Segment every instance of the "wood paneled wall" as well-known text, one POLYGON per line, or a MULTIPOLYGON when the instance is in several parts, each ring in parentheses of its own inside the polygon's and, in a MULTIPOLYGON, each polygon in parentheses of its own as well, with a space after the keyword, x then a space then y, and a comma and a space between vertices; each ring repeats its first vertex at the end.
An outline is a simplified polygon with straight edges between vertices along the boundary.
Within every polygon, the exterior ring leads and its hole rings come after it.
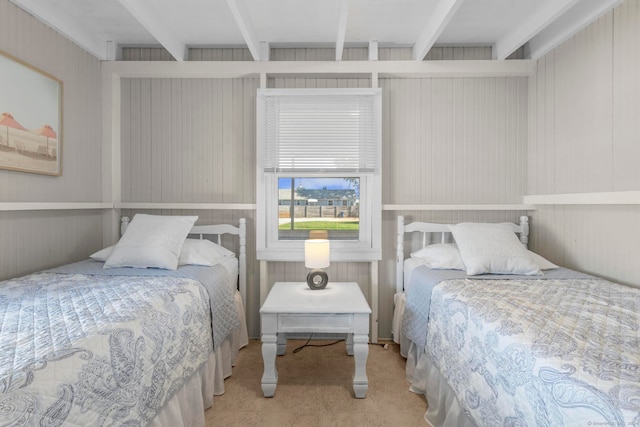
MULTIPOLYGON (((0 170, 0 202, 101 202, 101 174, 95 172, 101 170, 101 68, 100 61, 51 29, 7 0, 0 0, 0 49, 62 80, 63 88, 62 176, 56 177, 11 171, 0 170)), ((0 212, 0 280, 86 257, 93 250, 99 248, 102 242, 102 224, 101 213, 76 211, 70 212, 39 211, 35 212, 0 212)), ((10 106, 3 106, 1 111, 10 110, 10 106)))
POLYGON ((380 79, 383 95, 383 203, 392 204, 521 203, 526 186, 527 114, 527 78, 468 78, 380 79))
MULTIPOLYGON (((443 203, 520 203, 526 186, 527 84, 526 78, 508 78, 380 79, 383 92, 383 204, 443 203)), ((257 79, 137 79, 122 79, 122 194, 124 202, 206 202, 255 203, 255 96, 259 83, 257 79)), ((380 265, 380 337, 390 337, 395 271, 395 212, 384 213, 384 258, 380 265)), ((371 80, 364 78, 282 78, 268 78, 267 86, 279 88, 340 87, 371 87, 371 80)), ((370 267, 368 263, 333 263, 328 271, 333 281, 358 281, 369 299, 370 267)), ((255 246, 251 246, 249 276, 250 295, 247 309, 251 334, 258 337, 258 269, 255 259, 255 246)), ((279 281, 303 280, 307 273, 302 263, 273 262, 268 265, 269 284, 279 281)), ((480 218, 518 221, 519 213, 433 213, 432 217, 447 220, 480 218)), ((220 222, 221 213, 209 212, 210 220, 220 222)), ((248 236, 253 236, 255 229, 253 220, 248 226, 248 236)), ((421 218, 428 214, 422 212, 415 215, 421 218)))
MULTIPOLYGON (((640 190, 640 81, 640 2, 628 0, 539 60, 536 78, 530 80, 531 116, 528 156, 528 194, 541 194, 583 193, 640 190)), ((611 205, 595 206, 584 205, 540 207, 534 216, 531 243, 534 249, 557 263, 640 287, 640 264, 631 258, 640 254, 640 212, 636 206, 611 205)))
POLYGON ((255 78, 237 79, 121 79, 122 197, 122 202, 255 203, 255 172, 256 96, 259 80, 255 78))

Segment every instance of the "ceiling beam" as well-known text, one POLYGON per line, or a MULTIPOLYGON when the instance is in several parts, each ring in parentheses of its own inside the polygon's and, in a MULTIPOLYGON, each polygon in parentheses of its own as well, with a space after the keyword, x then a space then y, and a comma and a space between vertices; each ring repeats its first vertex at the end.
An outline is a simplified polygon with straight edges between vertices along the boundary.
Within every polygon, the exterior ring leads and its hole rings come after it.
POLYGON ((260 44, 260 60, 263 61, 269 61, 270 59, 270 43, 266 41, 261 41, 260 44))
POLYGON ((150 0, 118 0, 122 5, 161 45, 178 61, 183 61, 187 59, 188 50, 186 44, 168 27, 168 22, 164 22, 160 16, 156 11, 157 7, 150 0))
POLYGON ((67 15, 60 13, 54 2, 34 0, 11 0, 14 4, 32 15, 67 38, 99 59, 104 60, 108 59, 107 54, 107 41, 97 37, 88 29, 83 27, 75 20, 67 15))
POLYGON ((254 28, 253 22, 250 16, 248 9, 244 0, 226 0, 228 6, 247 46, 255 62, 261 60, 260 51, 260 44, 254 28))
POLYGON ((336 39, 336 61, 341 61, 343 52, 345 39, 349 6, 349 0, 341 0, 340 5, 337 36, 336 39))
POLYGON ((370 41, 369 44, 368 53, 368 57, 369 61, 376 61, 380 58, 378 58, 379 53, 378 48, 378 42, 376 41, 370 41))
POLYGON ((569 38, 623 2, 623 0, 583 0, 570 10, 570 11, 559 18, 529 41, 528 50, 530 58, 537 60, 569 38))
POLYGON ((413 47, 413 58, 418 61, 422 61, 437 40, 459 8, 464 0, 439 0, 434 9, 430 14, 425 26, 413 47))
POLYGON ((555 0, 547 2, 526 19, 518 24, 509 32, 495 43, 493 54, 493 59, 503 60, 543 30, 550 25, 564 13, 581 0, 555 0))

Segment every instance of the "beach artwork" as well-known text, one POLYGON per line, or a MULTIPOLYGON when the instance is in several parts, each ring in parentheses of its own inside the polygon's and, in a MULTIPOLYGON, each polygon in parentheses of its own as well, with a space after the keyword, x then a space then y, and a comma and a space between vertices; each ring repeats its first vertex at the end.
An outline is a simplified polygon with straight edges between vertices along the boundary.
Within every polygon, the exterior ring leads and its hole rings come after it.
POLYGON ((35 68, 5 53, 0 52, 0 169, 59 176, 61 172, 62 82, 54 77, 35 68))

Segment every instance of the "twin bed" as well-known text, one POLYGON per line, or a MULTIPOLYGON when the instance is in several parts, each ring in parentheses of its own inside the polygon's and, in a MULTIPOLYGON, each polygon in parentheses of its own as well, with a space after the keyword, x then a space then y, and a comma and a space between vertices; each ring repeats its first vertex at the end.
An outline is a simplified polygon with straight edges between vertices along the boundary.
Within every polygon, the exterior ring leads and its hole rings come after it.
POLYGON ((224 378, 228 377, 239 349, 248 343, 243 301, 246 289, 246 224, 243 218, 238 225, 193 226, 196 216, 184 221, 148 225, 136 216, 118 244, 93 254, 91 259, 0 283, 0 425, 153 426, 205 425, 204 410, 213 404, 213 395, 224 393, 224 378), (238 256, 221 246, 221 234, 230 234, 238 238, 238 256), (203 235, 217 235, 217 243, 203 239, 203 235), (172 253, 158 249, 171 246, 179 248, 172 253), (154 235, 158 224, 168 233, 154 235), (159 258, 161 266, 153 265, 159 258))
MULTIPOLYGON (((483 426, 640 425, 640 290, 558 267, 525 249, 529 225, 525 216, 520 224, 477 226, 418 223, 407 224, 399 216, 397 236, 397 288, 393 333, 407 361, 407 376, 413 392, 425 394, 429 406, 424 418, 435 426, 483 426), (420 235, 417 248, 405 260, 405 253, 416 235, 420 235)), ((243 298, 246 294, 246 235, 244 219, 237 225, 191 227, 194 221, 182 223, 185 235, 218 235, 217 244, 185 239, 172 268, 131 268, 155 248, 166 243, 167 237, 150 239, 152 250, 143 250, 127 230, 115 248, 105 248, 88 260, 0 283, 0 425, 88 425, 119 426, 204 425, 204 410, 212 405, 213 395, 222 393, 239 348, 247 343, 243 298), (219 234, 229 233, 239 238, 238 256, 224 251, 219 234)), ((148 228, 137 226, 136 231, 147 237, 148 228)))
POLYGON ((562 268, 527 250, 528 218, 523 216, 520 223, 482 229, 483 225, 461 227, 417 222, 405 225, 403 217, 398 217, 397 246, 397 291, 393 325, 394 337, 407 361, 406 373, 412 391, 425 395, 428 405, 425 419, 434 426, 539 426, 640 425, 640 290, 562 268), (513 237, 504 249, 504 241, 494 242, 496 230, 504 238, 507 229, 513 237), (411 241, 419 246, 412 252, 411 241), (406 249, 412 254, 405 259, 406 249))

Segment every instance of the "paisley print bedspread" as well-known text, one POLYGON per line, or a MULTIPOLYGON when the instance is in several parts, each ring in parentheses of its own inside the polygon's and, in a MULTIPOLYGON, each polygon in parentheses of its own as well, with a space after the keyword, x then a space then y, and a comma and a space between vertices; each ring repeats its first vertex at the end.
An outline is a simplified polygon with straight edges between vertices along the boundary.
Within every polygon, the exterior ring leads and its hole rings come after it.
POLYGON ((622 286, 600 279, 589 279, 513 280, 483 280, 457 279, 441 282, 433 289, 425 350, 456 394, 461 405, 479 426, 640 426, 640 290, 622 286))
POLYGON ((149 422, 190 376, 200 368, 213 350, 209 297, 205 288, 195 280, 181 277, 161 277, 97 276, 43 272, 0 283, 0 426, 141 426, 149 422))

